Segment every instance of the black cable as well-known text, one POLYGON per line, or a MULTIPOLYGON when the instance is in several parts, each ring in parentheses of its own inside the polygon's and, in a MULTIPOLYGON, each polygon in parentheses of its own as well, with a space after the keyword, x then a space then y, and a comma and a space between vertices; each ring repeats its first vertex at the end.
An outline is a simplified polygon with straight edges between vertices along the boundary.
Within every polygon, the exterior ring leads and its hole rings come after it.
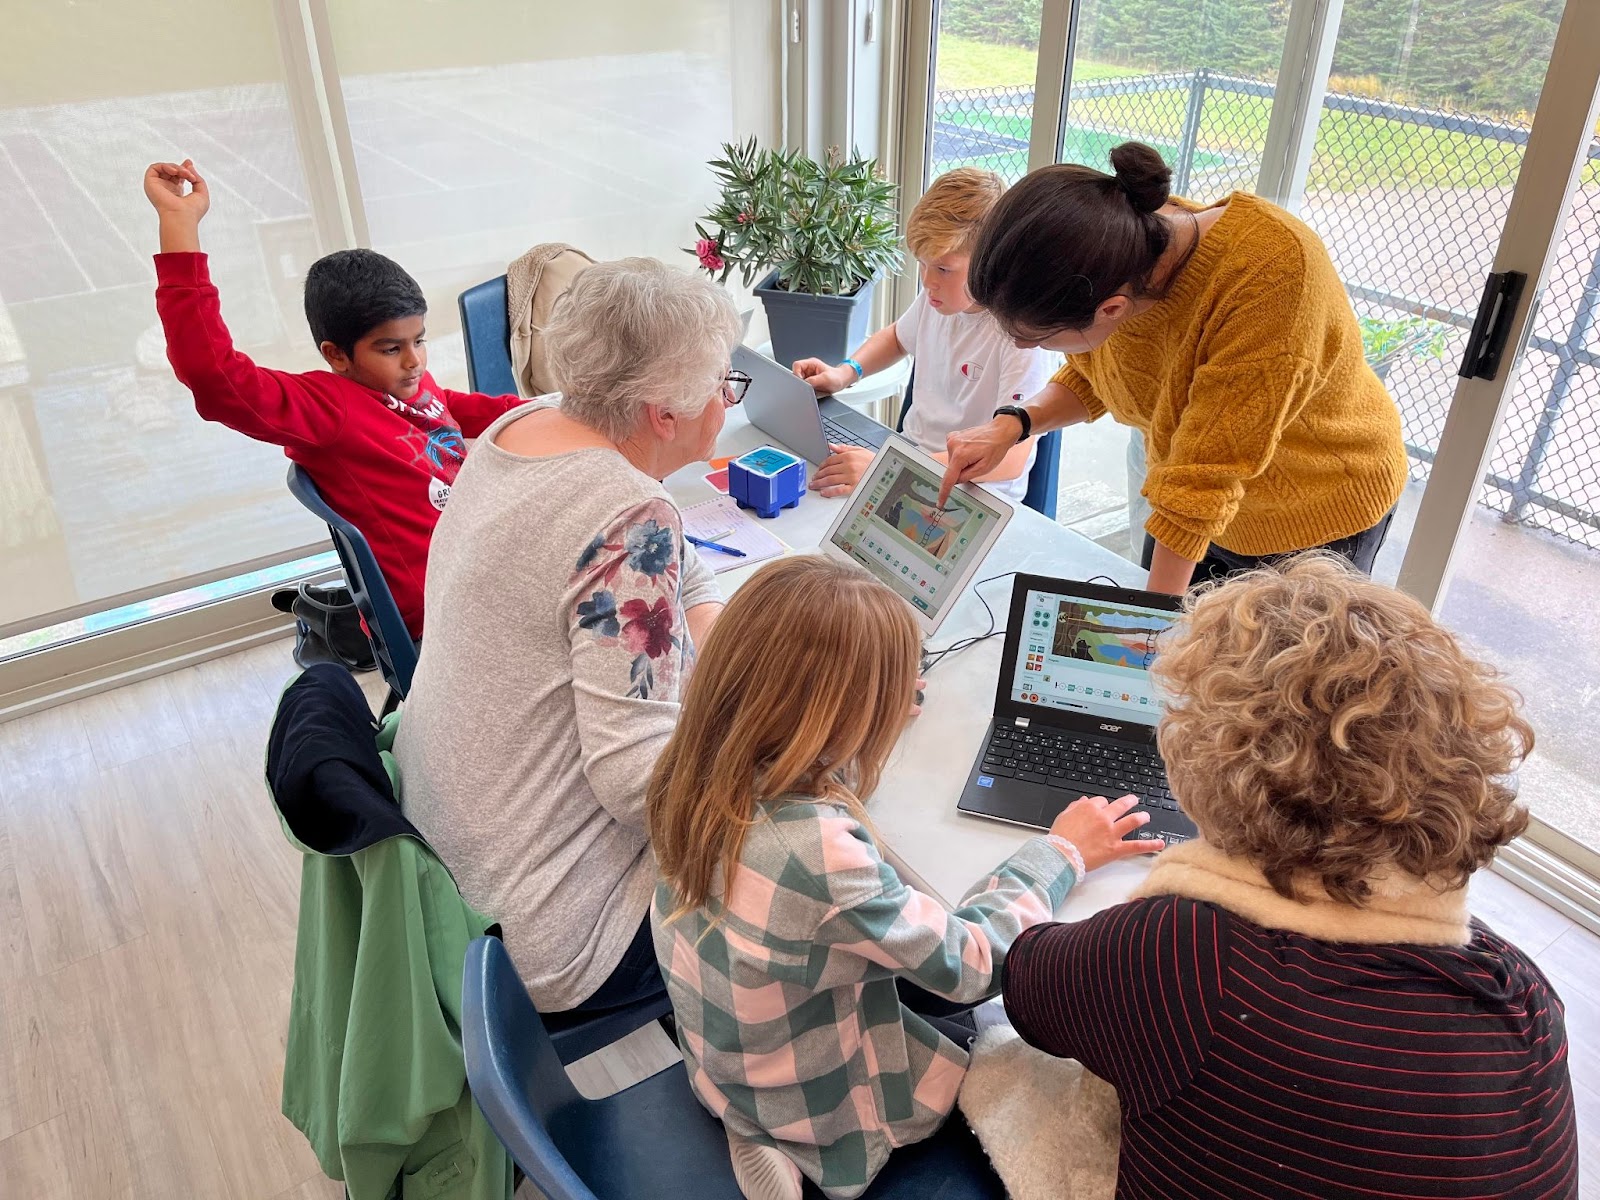
POLYGON ((930 650, 925 653, 922 665, 924 675, 950 654, 957 653, 990 638, 1005 633, 1004 629, 995 629, 996 615, 988 601, 979 590, 984 585, 1016 575, 1017 571, 1010 571, 977 581, 973 586, 973 591, 983 605, 988 616, 988 627, 985 633, 960 639, 948 646, 938 650, 930 650))
MULTIPOLYGON (((973 591, 983 605, 989 618, 988 628, 985 633, 960 639, 948 646, 938 650, 929 650, 924 654, 922 669, 924 676, 948 656, 962 651, 992 637, 1002 635, 1006 630, 995 628, 995 613, 987 600, 978 589, 986 584, 1015 576, 1018 572, 1010 571, 977 581, 973 586, 973 591)), ((1100 579, 1114 587, 1121 587, 1117 580, 1101 573, 1084 582, 1093 583, 1100 579)))

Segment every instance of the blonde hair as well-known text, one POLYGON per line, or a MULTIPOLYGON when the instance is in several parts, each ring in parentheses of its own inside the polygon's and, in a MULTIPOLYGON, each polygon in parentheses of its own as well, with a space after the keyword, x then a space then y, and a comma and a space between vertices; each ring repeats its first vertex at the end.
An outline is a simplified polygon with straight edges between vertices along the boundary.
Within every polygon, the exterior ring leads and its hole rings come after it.
POLYGON ((1492 667, 1476 659, 1414 599, 1357 573, 1332 555, 1311 553, 1273 569, 1253 571, 1190 599, 1186 618, 1166 634, 1153 670, 1170 694, 1158 739, 1175 795, 1209 842, 1258 866, 1277 893, 1296 899, 1298 880, 1318 885, 1334 900, 1360 906, 1370 898, 1373 873, 1394 869, 1449 889, 1460 885, 1528 824, 1508 777, 1533 746, 1533 731, 1519 713, 1520 698, 1492 667))
POLYGON ((920 635, 904 602, 860 570, 816 556, 796 556, 763 567, 733 595, 701 649, 675 731, 659 759, 646 794, 648 831, 662 877, 677 896, 672 920, 704 904, 720 878, 724 888, 736 870, 758 803, 789 794, 818 797, 845 805, 865 821, 862 799, 873 791, 909 713, 920 661, 920 635))
POLYGON ((552 375, 562 393, 561 411, 616 442, 632 434, 647 404, 687 417, 698 415, 713 400, 721 402, 721 387, 733 347, 742 335, 738 313, 727 291, 704 277, 678 270, 652 258, 630 258, 595 264, 582 271, 555 304, 544 338, 552 375))
POLYGON ((947 254, 969 251, 974 244, 980 225, 1004 194, 1005 184, 995 172, 972 167, 963 167, 948 172, 934 181, 915 205, 907 223, 906 238, 908 247, 917 259, 930 260, 947 254))

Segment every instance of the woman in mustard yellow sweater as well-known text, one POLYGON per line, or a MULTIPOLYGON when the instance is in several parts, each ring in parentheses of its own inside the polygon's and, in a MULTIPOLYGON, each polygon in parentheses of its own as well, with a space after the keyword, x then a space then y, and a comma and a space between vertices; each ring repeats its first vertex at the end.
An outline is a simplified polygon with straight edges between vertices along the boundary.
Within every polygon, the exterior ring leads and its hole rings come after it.
POLYGON ((1032 171, 1003 197, 984 224, 972 257, 968 290, 1019 344, 1065 351, 1068 363, 1027 403, 1002 406, 989 424, 951 434, 945 487, 987 474, 1020 439, 1109 414, 1146 434, 1148 472, 1143 491, 1150 503, 1145 559, 1152 589, 1174 593, 1298 550, 1326 546, 1369 572, 1409 471, 1396 407, 1364 359, 1359 326, 1325 247, 1307 226, 1280 208, 1243 192, 1207 209, 1168 194, 1171 173, 1153 148, 1130 142, 1111 151, 1114 176, 1071 164, 1032 171))

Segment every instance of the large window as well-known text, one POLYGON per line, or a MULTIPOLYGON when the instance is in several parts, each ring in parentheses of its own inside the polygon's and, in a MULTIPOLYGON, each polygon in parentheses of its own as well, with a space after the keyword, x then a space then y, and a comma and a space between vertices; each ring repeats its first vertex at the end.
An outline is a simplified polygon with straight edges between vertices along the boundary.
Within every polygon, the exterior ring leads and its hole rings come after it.
POLYGON ((773 66, 732 52, 773 22, 764 7, 723 0, 573 4, 496 0, 464 10, 423 0, 353 0, 329 6, 332 34, 371 244, 414 270, 430 296, 430 331, 443 382, 465 386, 455 302, 460 290, 505 271, 507 262, 538 242, 567 241, 599 259, 648 254, 687 267, 693 221, 715 197, 707 162, 729 138, 767 132, 764 93, 756 68, 773 66))
MULTIPOLYGON (((1065 54, 1065 45, 1043 46, 1047 5, 1019 0, 942 0, 934 35, 935 71, 925 175, 928 180, 960 164, 984 166, 1012 183, 1027 171, 1038 122, 1051 134, 1048 161, 1075 162, 1105 170, 1112 147, 1136 139, 1155 146, 1175 169, 1174 191, 1203 201, 1218 199, 1235 189, 1253 190, 1261 170, 1274 93, 1273 78, 1284 49, 1287 6, 1267 0, 1233 0, 1190 7, 1139 0, 1081 0, 1057 27, 1071 34, 1071 53, 1061 72, 1067 84, 1060 113, 1042 111, 1035 90, 1041 59, 1065 54)), ((1074 432, 1065 442, 1058 520, 1118 553, 1136 560, 1143 541, 1141 500, 1129 482, 1128 457, 1142 452, 1128 429, 1106 419, 1074 432)))
POLYGON ((1600 856, 1600 784, 1593 767, 1600 761, 1600 638, 1594 633, 1594 597, 1600 594, 1600 336, 1594 325, 1600 298, 1600 170, 1593 158, 1583 173, 1525 354, 1514 368, 1504 423, 1494 445, 1483 493, 1463 539, 1454 576, 1440 608, 1442 618, 1502 667, 1521 691, 1540 740, 1524 771, 1522 793, 1541 820, 1600 856))
POLYGON ((8 15, 0 49, 0 552, 0 638, 223 574, 253 560, 286 558, 323 538, 318 526, 285 494, 282 454, 196 418, 189 395, 171 375, 153 305, 156 222, 140 190, 144 167, 155 159, 194 157, 213 182, 215 204, 202 232, 238 345, 273 365, 304 369, 316 361, 296 299, 309 211, 270 10, 264 5, 216 5, 199 1, 154 3, 97 6, 93 22, 74 17, 64 4, 29 5, 8 15))
MULTIPOLYGON (((1600 867, 1600 793, 1591 768, 1600 756, 1600 646, 1586 614, 1600 581, 1600 156, 1594 118, 1600 10, 1559 0, 1343 0, 1204 0, 1186 7, 1145 0, 942 0, 931 32, 937 69, 924 164, 928 176, 960 161, 980 161, 1015 179, 1031 162, 1076 161, 1103 168, 1109 146, 1131 137, 1156 145, 1174 169, 1176 190, 1209 202, 1234 189, 1257 190, 1294 209, 1324 238, 1356 308, 1369 361, 1387 384, 1401 412, 1412 476, 1375 574, 1412 590, 1503 669, 1523 691, 1541 743, 1523 772, 1522 795, 1538 819, 1533 837, 1591 870, 1600 867), (1492 380, 1457 375, 1489 271, 1546 272, 1536 309, 1517 308, 1510 351, 1492 380), (1056 62, 1066 82, 1059 109, 1026 79, 1048 80, 1056 62), (1039 130, 1054 123, 1057 155, 1041 157, 1039 130)), ((1086 535, 1131 556, 1139 539, 1123 492, 1126 433, 1104 421, 1064 438, 1060 519, 1086 535)))
POLYGON ((706 163, 725 139, 777 136, 781 96, 777 7, 732 0, 605 0, 577 7, 550 0, 496 0, 462 7, 421 0, 222 4, 191 0, 97 6, 91 23, 62 3, 39 3, 8 16, 0 50, 0 569, 0 658, 322 567, 325 531, 286 494, 282 452, 201 420, 167 362, 153 302, 156 221, 140 190, 149 161, 192 157, 211 182, 213 202, 201 234, 236 344, 263 364, 301 371, 321 365, 300 310, 303 273, 320 254, 360 241, 392 256, 419 278, 430 300, 431 369, 446 386, 467 386, 455 297, 541 241, 569 241, 598 258, 649 254, 688 267, 692 224, 714 193, 706 163))

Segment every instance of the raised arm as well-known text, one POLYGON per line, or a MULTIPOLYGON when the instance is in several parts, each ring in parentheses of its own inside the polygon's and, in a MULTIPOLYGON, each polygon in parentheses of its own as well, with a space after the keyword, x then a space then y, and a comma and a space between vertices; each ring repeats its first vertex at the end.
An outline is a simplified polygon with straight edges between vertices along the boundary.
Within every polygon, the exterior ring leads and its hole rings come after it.
POLYGON ((262 368, 236 349, 220 312, 220 300, 200 246, 199 225, 209 208, 209 190, 190 160, 181 164, 155 163, 146 170, 144 192, 158 213, 161 251, 155 261, 157 276, 156 306, 167 341, 167 355, 177 377, 192 392, 200 417, 227 425, 255 439, 286 447, 323 445, 338 433, 344 415, 332 396, 307 387, 299 375, 262 368))

